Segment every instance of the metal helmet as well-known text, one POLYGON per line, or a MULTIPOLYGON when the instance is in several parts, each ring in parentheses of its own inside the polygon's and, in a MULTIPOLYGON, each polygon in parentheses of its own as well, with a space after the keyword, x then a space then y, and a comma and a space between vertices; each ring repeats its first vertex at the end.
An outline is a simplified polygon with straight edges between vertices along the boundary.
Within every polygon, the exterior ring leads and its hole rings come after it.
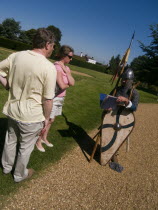
POLYGON ((128 68, 122 75, 122 79, 124 79, 133 80, 134 78, 134 73, 132 69, 130 68, 128 68))

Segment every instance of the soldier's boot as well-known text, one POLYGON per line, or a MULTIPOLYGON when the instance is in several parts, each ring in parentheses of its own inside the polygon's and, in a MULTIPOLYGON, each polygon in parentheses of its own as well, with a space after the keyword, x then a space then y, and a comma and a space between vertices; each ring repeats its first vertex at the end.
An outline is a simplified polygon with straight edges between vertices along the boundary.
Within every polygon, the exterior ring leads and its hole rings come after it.
POLYGON ((115 153, 111 159, 111 162, 109 163, 109 167, 114 170, 120 173, 122 172, 124 168, 118 163, 118 153, 119 152, 115 153))
POLYGON ((117 158, 118 154, 119 153, 117 153, 113 155, 111 159, 112 162, 118 163, 118 156, 117 158))

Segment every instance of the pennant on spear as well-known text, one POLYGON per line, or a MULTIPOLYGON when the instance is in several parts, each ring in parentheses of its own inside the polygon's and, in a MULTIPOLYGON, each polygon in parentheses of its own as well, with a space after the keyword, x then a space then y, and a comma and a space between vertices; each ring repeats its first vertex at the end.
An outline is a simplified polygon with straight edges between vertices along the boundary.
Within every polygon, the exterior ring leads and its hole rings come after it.
POLYGON ((119 64, 119 66, 116 71, 112 78, 112 85, 113 83, 117 76, 118 78, 118 79, 114 89, 113 95, 114 95, 116 94, 116 90, 120 81, 122 75, 124 71, 124 69, 127 63, 130 52, 130 50, 135 34, 135 30, 134 32, 131 39, 129 46, 121 60, 119 64), (121 70, 119 72, 119 70, 121 66, 121 70), (119 73, 119 78, 118 76, 119 73))

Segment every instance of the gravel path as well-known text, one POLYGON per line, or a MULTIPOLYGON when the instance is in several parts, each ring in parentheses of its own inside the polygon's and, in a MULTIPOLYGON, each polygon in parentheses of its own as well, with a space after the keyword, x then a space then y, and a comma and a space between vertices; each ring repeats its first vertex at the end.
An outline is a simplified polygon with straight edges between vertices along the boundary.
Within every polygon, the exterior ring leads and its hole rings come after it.
MULTIPOLYGON (((125 145, 121 146, 119 158, 120 162, 124 167, 124 171, 122 173, 118 173, 112 170, 107 166, 101 166, 95 159, 90 164, 83 154, 79 146, 72 151, 66 154, 57 164, 53 165, 39 174, 38 178, 28 181, 25 186, 21 186, 16 194, 9 198, 3 209, 30 210, 36 209, 40 210, 49 209, 73 209, 71 210, 80 209, 109 209, 111 210, 116 209, 120 210, 129 209, 158 209, 158 183, 157 179, 158 175, 158 163, 157 154, 158 148, 157 144, 158 138, 158 105, 154 104, 140 104, 136 116, 136 126, 130 137, 130 149, 128 153, 126 153, 125 145)), ((92 137, 96 131, 93 131, 91 134, 92 137)))

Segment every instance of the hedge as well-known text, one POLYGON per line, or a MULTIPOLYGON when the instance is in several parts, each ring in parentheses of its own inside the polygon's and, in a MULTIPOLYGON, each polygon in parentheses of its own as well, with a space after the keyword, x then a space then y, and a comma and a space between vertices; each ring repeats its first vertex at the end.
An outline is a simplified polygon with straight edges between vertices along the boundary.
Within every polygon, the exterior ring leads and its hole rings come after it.
POLYGON ((79 60, 76 58, 74 56, 71 62, 71 65, 73 65, 86 68, 94 70, 99 72, 103 72, 106 73, 107 71, 107 66, 104 65, 92 64, 85 61, 79 60))
MULTIPOLYGON (((20 51, 25 50, 32 49, 32 46, 15 40, 11 40, 3 37, 0 37, 0 46, 6 48, 11 49, 16 51, 20 51)), ((94 70, 100 72, 107 73, 107 67, 106 65, 92 64, 85 61, 79 59, 74 56, 71 62, 71 64, 77 66, 86 68, 94 70)), ((55 56, 53 55, 52 54, 51 58, 55 59, 55 56)))
POLYGON ((32 46, 21 42, 15 40, 11 40, 3 37, 0 37, 0 46, 6 48, 11 49, 16 51, 20 51, 25 50, 32 49, 32 46))

